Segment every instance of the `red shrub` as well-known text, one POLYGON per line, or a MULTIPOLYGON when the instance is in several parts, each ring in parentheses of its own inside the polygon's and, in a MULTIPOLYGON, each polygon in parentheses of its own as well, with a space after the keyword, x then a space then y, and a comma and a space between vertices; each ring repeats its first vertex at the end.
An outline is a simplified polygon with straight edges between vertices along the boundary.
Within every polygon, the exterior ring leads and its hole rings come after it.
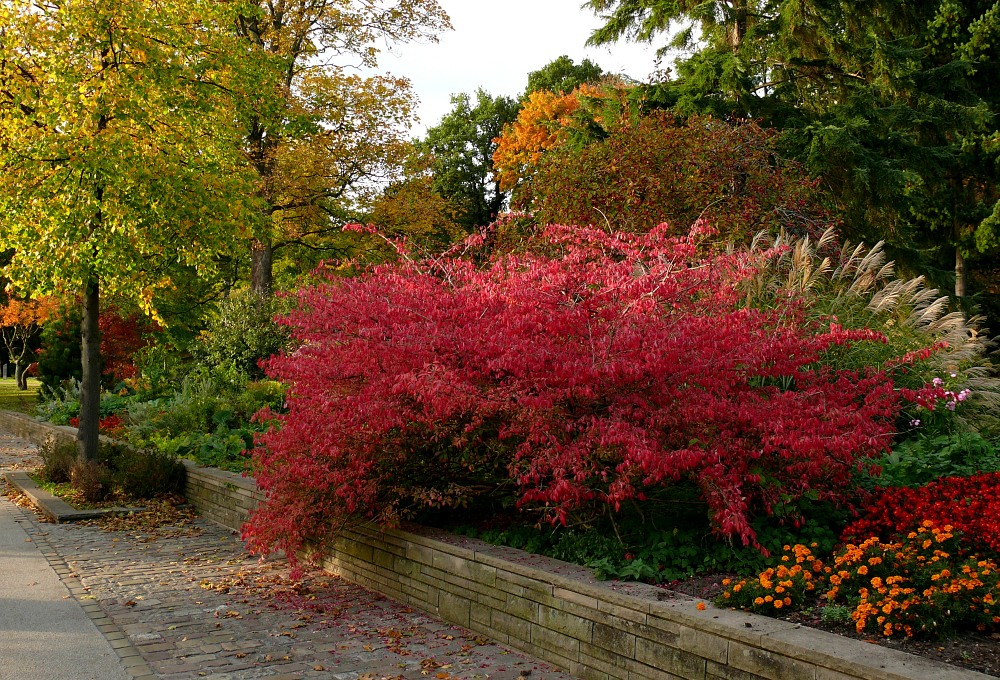
POLYGON ((919 488, 902 487, 881 489, 869 505, 861 510, 862 517, 847 527, 842 535, 843 540, 859 541, 870 536, 878 536, 886 541, 916 530, 927 519, 939 526, 950 525, 963 533, 963 542, 968 544, 969 551, 1000 555, 1000 472, 979 474, 969 477, 948 477, 939 479, 919 488))
POLYGON ((136 352, 150 344, 149 335, 157 329, 156 325, 143 314, 136 312, 126 314, 111 304, 99 316, 100 339, 100 349, 102 364, 102 373, 108 380, 110 384, 135 377, 136 371, 133 359, 136 352))
MULTIPOLYGON (((112 414, 99 420, 99 432, 104 435, 113 437, 121 433, 124 428, 124 422, 118 414, 112 414)), ((73 417, 69 419, 69 425, 75 428, 79 427, 79 417, 73 417)))
POLYGON ((755 542, 748 518, 811 493, 834 500, 860 465, 887 448, 900 401, 889 376, 874 370, 864 374, 826 369, 817 361, 832 344, 884 340, 878 334, 807 322, 798 300, 781 297, 772 309, 746 308, 740 285, 769 254, 702 254, 692 238, 665 238, 666 225, 642 236, 551 226, 546 233, 553 254, 502 255, 482 270, 458 259, 381 266, 368 274, 299 291, 299 307, 284 320, 302 345, 295 353, 268 361, 268 374, 289 384, 288 409, 255 452, 256 479, 269 496, 244 529, 254 548, 296 550, 307 540, 321 540, 338 520, 351 515, 390 521, 407 505, 459 503, 477 485, 514 484, 522 508, 535 508, 553 520, 595 504, 643 500, 647 491, 685 478, 698 483, 720 533, 755 542))

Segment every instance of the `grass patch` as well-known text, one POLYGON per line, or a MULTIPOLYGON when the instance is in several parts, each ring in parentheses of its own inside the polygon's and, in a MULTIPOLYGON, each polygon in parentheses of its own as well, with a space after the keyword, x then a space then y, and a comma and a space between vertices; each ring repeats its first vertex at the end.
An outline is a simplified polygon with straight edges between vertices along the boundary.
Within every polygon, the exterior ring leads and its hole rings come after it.
POLYGON ((28 378, 28 389, 24 391, 18 390, 14 378, 0 379, 0 410, 7 410, 30 414, 33 410, 37 402, 37 394, 41 383, 35 378, 28 378))

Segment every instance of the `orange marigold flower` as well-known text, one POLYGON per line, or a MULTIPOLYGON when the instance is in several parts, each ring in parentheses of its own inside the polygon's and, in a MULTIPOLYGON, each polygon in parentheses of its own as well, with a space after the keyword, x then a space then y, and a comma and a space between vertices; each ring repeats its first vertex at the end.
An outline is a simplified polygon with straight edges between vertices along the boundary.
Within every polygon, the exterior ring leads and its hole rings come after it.
POLYGON ((706 610, 706 606, 704 602, 698 602, 696 606, 696 607, 699 611, 703 611, 706 610))

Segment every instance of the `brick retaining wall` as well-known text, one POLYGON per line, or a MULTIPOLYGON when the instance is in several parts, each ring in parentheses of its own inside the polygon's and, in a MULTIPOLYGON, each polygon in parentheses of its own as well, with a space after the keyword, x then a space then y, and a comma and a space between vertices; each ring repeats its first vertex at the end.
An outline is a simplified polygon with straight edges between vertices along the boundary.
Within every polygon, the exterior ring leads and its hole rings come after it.
POLYGON ((432 530, 402 531, 361 528, 346 532, 323 564, 327 570, 566 669, 580 678, 631 680, 690 678, 713 680, 914 680, 921 677, 939 680, 970 680, 987 676, 885 648, 771 618, 708 606, 704 612, 697 609, 698 600, 646 585, 595 581, 588 569, 432 530))
MULTIPOLYGON (((988 676, 771 618, 708 606, 704 612, 696 609, 697 600, 643 584, 623 584, 596 581, 586 568, 420 527, 408 531, 358 527, 344 532, 322 564, 331 572, 566 669, 581 678, 625 680, 665 680, 674 678, 717 680, 974 680, 988 676)), ((250 478, 187 463, 187 492, 189 500, 208 518, 237 531, 250 510, 263 497, 250 478)), ((0 429, 39 443, 48 435, 75 437, 73 428, 56 428, 21 415, 0 411, 0 429)))
POLYGON ((40 422, 27 415, 16 412, 0 410, 0 430, 32 442, 40 446, 50 436, 56 439, 59 443, 76 443, 76 428, 61 426, 56 426, 46 422, 40 422))
POLYGON ((263 499, 263 494, 258 490, 254 481, 239 474, 216 469, 200 467, 190 461, 185 460, 186 473, 185 494, 190 503, 197 508, 201 514, 215 522, 238 532, 247 518, 251 509, 263 499))

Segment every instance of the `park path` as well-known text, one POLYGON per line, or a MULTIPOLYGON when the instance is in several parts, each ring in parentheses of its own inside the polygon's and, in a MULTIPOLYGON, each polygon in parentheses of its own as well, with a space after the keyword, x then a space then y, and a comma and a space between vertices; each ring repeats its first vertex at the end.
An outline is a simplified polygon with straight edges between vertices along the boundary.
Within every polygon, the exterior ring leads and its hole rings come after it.
MULTIPOLYGON (((483 638, 328 574, 314 573, 292 582, 284 560, 260 561, 246 554, 240 540, 227 530, 197 517, 157 531, 134 527, 112 532, 93 525, 45 523, 33 512, 2 497, 0 502, 27 534, 115 648, 132 677, 183 680, 208 677, 216 680, 326 678, 341 680, 492 679, 571 680, 571 676, 483 638)), ((33 445, 0 433, 0 469, 30 469, 40 463, 33 445)))

